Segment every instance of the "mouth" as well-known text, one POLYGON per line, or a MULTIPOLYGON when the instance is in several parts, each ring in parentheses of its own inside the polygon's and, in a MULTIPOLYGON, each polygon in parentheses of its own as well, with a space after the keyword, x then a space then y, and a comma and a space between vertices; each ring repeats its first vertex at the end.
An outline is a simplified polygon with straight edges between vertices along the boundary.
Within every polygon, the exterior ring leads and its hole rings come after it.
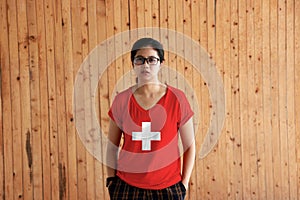
POLYGON ((150 72, 148 71, 142 71, 142 74, 150 74, 150 72))

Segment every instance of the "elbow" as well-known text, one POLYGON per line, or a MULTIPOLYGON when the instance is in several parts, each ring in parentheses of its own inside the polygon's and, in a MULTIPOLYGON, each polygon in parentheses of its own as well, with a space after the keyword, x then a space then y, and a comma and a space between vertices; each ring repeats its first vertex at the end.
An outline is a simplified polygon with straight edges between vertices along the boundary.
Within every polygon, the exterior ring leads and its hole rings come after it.
POLYGON ((185 149, 185 153, 183 154, 187 155, 187 154, 191 156, 195 157, 196 151, 196 147, 195 142, 193 142, 189 145, 190 146, 185 149))

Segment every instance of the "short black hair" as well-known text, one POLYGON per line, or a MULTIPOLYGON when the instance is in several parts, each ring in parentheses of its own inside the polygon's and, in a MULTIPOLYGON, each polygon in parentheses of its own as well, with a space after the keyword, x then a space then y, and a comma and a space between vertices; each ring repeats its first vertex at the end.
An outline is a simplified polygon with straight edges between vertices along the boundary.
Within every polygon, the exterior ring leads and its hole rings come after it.
POLYGON ((152 38, 142 38, 138 40, 134 43, 134 44, 131 50, 131 62, 133 62, 135 56, 138 50, 139 50, 143 48, 150 47, 157 51, 161 64, 165 59, 164 58, 164 50, 162 44, 156 40, 152 38))

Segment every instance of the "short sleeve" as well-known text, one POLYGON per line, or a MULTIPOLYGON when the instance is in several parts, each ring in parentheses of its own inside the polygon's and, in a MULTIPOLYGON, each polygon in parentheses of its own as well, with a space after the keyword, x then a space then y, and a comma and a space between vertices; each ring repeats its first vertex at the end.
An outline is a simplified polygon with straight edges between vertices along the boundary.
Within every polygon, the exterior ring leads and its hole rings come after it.
POLYGON ((118 99, 117 97, 119 96, 116 96, 108 112, 109 117, 121 128, 122 126, 121 108, 119 107, 117 101, 118 103, 118 99))
POLYGON ((191 108, 190 104, 185 94, 180 90, 176 88, 169 86, 170 89, 174 95, 175 100, 174 105, 174 109, 176 109, 177 120, 177 124, 178 128, 185 124, 194 114, 194 113, 191 108))
POLYGON ((126 89, 128 90, 122 92, 117 95, 116 95, 110 108, 108 112, 109 117, 117 124, 119 128, 123 130, 123 121, 125 112, 128 107, 128 104, 130 96, 131 96, 130 89, 126 89))
POLYGON ((194 112, 192 110, 188 100, 183 92, 182 92, 178 100, 179 100, 180 108, 180 113, 179 117, 180 115, 179 122, 179 127, 183 126, 194 114, 194 112))

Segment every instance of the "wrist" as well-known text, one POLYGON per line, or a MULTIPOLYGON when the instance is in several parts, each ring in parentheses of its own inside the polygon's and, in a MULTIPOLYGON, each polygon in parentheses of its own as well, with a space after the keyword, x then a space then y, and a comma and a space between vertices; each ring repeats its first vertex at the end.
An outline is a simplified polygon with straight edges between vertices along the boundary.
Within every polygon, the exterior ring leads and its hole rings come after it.
POLYGON ((182 180, 182 182, 184 185, 188 185, 188 181, 186 180, 182 180))
POLYGON ((116 172, 117 173, 116 169, 115 169, 108 167, 107 168, 107 172, 106 177, 112 177, 116 176, 116 172))
POLYGON ((187 188, 189 184, 189 179, 187 178, 182 178, 182 181, 181 181, 186 187, 187 188))

